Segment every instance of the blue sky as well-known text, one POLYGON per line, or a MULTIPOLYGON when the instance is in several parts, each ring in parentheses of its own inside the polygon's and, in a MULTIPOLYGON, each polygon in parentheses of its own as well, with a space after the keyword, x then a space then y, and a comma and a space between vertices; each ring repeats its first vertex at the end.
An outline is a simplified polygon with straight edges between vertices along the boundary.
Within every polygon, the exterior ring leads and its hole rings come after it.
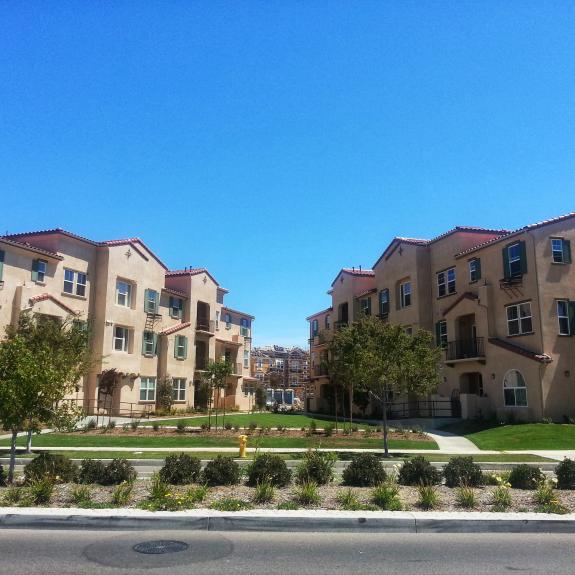
POLYGON ((575 210, 575 3, 566 1, 318 1, 310 0, 76 2, 40 1, 0 3, 0 232, 62 227, 94 239, 139 236, 171 267, 206 266, 229 292, 227 305, 255 314, 254 343, 306 344, 306 316, 330 304, 325 292, 341 266, 371 266, 394 234, 430 238, 458 224, 510 228, 575 210))

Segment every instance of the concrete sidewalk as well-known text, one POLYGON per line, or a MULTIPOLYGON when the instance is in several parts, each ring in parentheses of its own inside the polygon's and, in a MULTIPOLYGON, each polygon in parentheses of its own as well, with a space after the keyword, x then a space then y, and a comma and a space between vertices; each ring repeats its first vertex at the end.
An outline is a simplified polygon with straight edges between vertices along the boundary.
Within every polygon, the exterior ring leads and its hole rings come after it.
POLYGON ((575 514, 555 515, 532 513, 453 512, 405 512, 363 511, 359 512, 302 510, 298 511, 259 510, 230 513, 203 509, 175 512, 154 512, 126 509, 107 509, 3 508, 0 512, 0 528, 68 529, 141 530, 179 529, 213 531, 341 532, 415 533, 575 533, 575 514))

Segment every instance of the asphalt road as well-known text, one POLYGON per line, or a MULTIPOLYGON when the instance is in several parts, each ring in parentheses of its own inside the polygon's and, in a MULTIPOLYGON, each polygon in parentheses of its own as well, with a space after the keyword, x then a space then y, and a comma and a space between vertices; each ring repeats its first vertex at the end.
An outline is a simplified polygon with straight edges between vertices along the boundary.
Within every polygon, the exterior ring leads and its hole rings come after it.
POLYGON ((214 575, 230 574, 271 575, 343 574, 430 575, 507 574, 517 572, 524 574, 573 574, 575 570, 575 535, 507 534, 417 534, 397 535, 383 534, 243 533, 236 532, 222 533, 191 531, 119 531, 15 530, 1 529, 0 534, 0 575, 58 575, 111 574, 154 573, 214 575), (186 543, 189 548, 178 552, 151 555, 134 552, 133 546, 151 540, 168 540, 186 543))

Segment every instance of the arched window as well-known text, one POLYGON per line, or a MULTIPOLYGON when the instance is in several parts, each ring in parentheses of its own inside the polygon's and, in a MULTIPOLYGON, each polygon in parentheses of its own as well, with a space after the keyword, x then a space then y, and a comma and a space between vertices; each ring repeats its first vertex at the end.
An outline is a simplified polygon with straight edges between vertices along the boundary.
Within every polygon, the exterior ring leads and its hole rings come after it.
POLYGON ((521 373, 517 370, 509 370, 506 374, 503 380, 503 386, 505 406, 516 407, 526 407, 527 405, 526 383, 521 373))

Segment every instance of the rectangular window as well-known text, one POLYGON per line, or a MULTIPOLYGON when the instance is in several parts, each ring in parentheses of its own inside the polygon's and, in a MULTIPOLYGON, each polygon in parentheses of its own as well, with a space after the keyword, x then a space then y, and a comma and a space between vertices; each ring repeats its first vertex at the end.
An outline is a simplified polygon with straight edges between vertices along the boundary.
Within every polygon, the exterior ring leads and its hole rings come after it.
POLYGON ((330 329, 330 316, 328 313, 325 317, 325 329, 330 329))
POLYGON ((121 280, 117 280, 116 285, 116 304, 125 307, 131 307, 132 301, 132 285, 129 283, 121 280))
POLYGON ((469 262, 469 272, 470 282, 474 282, 478 281, 481 277, 481 268, 479 259, 471 259, 469 262))
POLYGON ((508 330, 508 336, 527 334, 533 332, 532 323, 531 305, 529 301, 525 303, 511 305, 506 307, 508 330))
POLYGON ((159 294, 157 291, 150 289, 145 289, 144 307, 144 311, 147 313, 156 314, 158 310, 159 298, 159 294))
POLYGON ((115 351, 128 352, 129 350, 129 329, 124 327, 116 326, 114 328, 113 348, 115 351))
POLYGON ((553 263, 567 264, 571 263, 571 254, 570 241, 562 238, 551 238, 551 244, 553 263))
POLYGON ((146 356, 152 356, 156 355, 157 334, 151 331, 144 331, 143 333, 142 354, 146 356))
POLYGON ((173 401, 180 402, 184 402, 186 399, 186 378, 172 378, 172 397, 173 401))
POLYGON ((249 328, 249 320, 246 318, 241 318, 240 323, 240 334, 245 337, 249 337, 250 333, 249 328))
POLYGON ((559 335, 571 335, 570 325, 569 310, 569 300, 557 300, 556 304, 557 308, 557 314, 559 326, 559 335))
POLYGON ((177 319, 182 319, 183 315, 183 311, 184 303, 182 298, 174 297, 170 297, 169 301, 170 313, 170 317, 177 319))
POLYGON ((360 306, 361 314, 363 315, 370 316, 371 314, 371 298, 362 298, 360 301, 360 306))
POLYGON ((413 332, 413 328, 410 326, 408 326, 404 328, 405 333, 410 336, 412 336, 413 332))
POLYGON ((456 273, 455 268, 450 268, 437 274, 437 283, 438 297, 442 297, 448 295, 456 293, 456 273))
POLYGON ((319 331, 319 326, 317 318, 312 321, 312 331, 311 336, 313 337, 317 336, 319 331))
POLYGON ((437 346, 443 349, 447 348, 447 322, 443 320, 436 323, 436 342, 437 346))
POLYGON ((519 243, 511 245, 507 248, 508 252, 509 271, 510 277, 515 277, 521 274, 521 252, 519 243))
POLYGON ((244 368, 248 369, 249 368, 250 360, 249 352, 248 350, 244 350, 244 364, 243 362, 244 368))
POLYGON ((32 260, 32 281, 41 282, 45 282, 45 277, 47 270, 47 261, 39 259, 32 260))
POLYGON ((225 317, 226 328, 227 330, 231 329, 232 320, 231 318, 231 314, 227 313, 226 313, 224 317, 225 317))
POLYGON ((219 329, 220 311, 216 311, 215 314, 215 329, 218 330, 220 330, 219 329))
POLYGON ((177 359, 186 359, 187 355, 187 336, 176 335, 174 343, 174 357, 177 359))
POLYGON ((64 283, 63 290, 65 293, 74 294, 80 296, 85 296, 87 277, 85 273, 79 272, 69 269, 64 269, 64 283))
POLYGON ((405 308, 411 305, 411 282, 405 282, 400 285, 400 298, 401 308, 405 308))
POLYGON ((389 289, 384 289, 379 292, 379 315, 382 317, 386 317, 389 313, 389 289))
POLYGON ((140 401, 155 401, 156 389, 156 377, 140 377, 140 395, 139 397, 140 401))

